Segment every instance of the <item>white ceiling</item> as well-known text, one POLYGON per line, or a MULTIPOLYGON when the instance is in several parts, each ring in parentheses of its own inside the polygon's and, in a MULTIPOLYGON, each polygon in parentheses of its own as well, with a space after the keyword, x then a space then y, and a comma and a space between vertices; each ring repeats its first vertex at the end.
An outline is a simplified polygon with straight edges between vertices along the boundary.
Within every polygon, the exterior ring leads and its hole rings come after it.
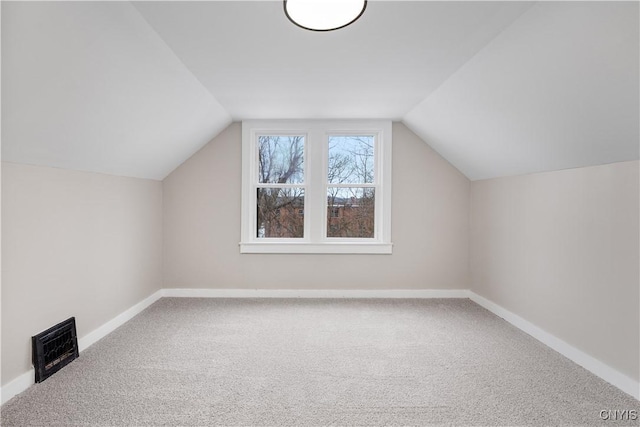
POLYGON ((148 25, 129 2, 2 2, 2 159, 6 161, 161 180, 231 122, 229 115, 148 25))
POLYGON ((404 117, 404 122, 442 155, 472 180, 579 167, 637 159, 639 154, 639 63, 638 2, 544 2, 531 8, 452 76, 424 101, 404 117))
POLYGON ((470 178, 478 179, 638 159, 638 2, 591 2, 484 2, 370 1, 363 18, 350 27, 331 33, 310 33, 292 25, 283 14, 281 1, 205 2, 41 2, 2 2, 2 160, 156 179, 162 179, 233 120, 253 118, 387 118, 401 120, 470 178))
POLYGON ((243 2, 136 2, 136 7, 182 61, 219 101, 235 120, 250 118, 388 118, 397 120, 427 96, 473 55, 531 5, 526 3, 474 2, 370 2, 364 14, 356 24, 335 32, 323 33, 302 30, 289 22, 283 12, 282 3, 275 1, 243 2))

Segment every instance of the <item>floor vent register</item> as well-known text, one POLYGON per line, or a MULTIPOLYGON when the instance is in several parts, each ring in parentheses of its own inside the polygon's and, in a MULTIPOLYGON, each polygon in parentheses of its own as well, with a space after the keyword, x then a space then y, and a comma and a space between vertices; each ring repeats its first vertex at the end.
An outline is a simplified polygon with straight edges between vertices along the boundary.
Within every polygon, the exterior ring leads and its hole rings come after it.
POLYGON ((35 382, 38 383, 43 381, 61 369, 75 359, 79 357, 75 319, 76 318, 72 317, 32 337, 32 356, 35 373, 35 382))

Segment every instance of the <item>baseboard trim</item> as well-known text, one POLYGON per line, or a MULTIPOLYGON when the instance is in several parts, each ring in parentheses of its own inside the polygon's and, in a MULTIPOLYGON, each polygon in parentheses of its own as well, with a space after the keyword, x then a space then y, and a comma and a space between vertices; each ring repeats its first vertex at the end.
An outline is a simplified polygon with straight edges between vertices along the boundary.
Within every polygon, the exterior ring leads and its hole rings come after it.
POLYGON ((0 393, 1 399, 0 397, 1 404, 3 404, 15 396, 21 393, 27 389, 34 384, 35 373, 33 367, 30 370, 23 374, 18 377, 1 388, 0 393))
POLYGON ((83 351, 125 323, 134 317, 148 307, 160 299, 164 295, 161 289, 151 295, 115 317, 96 329, 79 339, 78 342, 79 352, 83 351))
POLYGON ((445 289, 403 290, 333 290, 335 289, 321 290, 269 289, 163 289, 163 297, 206 298, 390 298, 468 298, 468 290, 462 289, 453 289, 449 290, 445 289))
POLYGON ((574 362, 638 400, 640 400, 640 383, 602 362, 587 354, 512 312, 489 300, 469 290, 468 295, 471 300, 481 306, 498 316, 574 362))
MULTIPOLYGON (((162 291, 161 289, 123 312, 91 332, 78 339, 78 347, 80 352, 85 350, 98 341, 134 317, 162 297, 162 291)), ((34 384, 35 373, 33 367, 29 371, 21 375, 1 388, 0 391, 0 404, 3 404, 15 396, 21 393, 34 384)))
MULTIPOLYGON (((78 345, 81 352, 134 317, 162 297, 199 298, 391 298, 434 298, 468 298, 561 354, 606 381, 640 401, 640 383, 549 333, 530 322, 489 300, 471 291, 463 289, 389 290, 292 290, 285 289, 277 290, 253 289, 161 289, 115 317, 98 328, 79 339, 78 345)), ((2 405, 34 384, 34 369, 30 370, 0 388, 0 401, 2 405)))

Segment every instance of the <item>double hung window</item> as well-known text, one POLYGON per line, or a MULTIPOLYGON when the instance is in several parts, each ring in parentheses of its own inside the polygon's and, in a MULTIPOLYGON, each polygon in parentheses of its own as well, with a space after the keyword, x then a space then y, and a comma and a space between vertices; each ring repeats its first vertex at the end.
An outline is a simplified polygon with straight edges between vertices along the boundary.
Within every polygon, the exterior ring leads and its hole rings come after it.
POLYGON ((256 120, 243 122, 242 172, 243 176, 241 253, 391 253, 390 229, 391 199, 391 123, 386 121, 275 121, 256 120))

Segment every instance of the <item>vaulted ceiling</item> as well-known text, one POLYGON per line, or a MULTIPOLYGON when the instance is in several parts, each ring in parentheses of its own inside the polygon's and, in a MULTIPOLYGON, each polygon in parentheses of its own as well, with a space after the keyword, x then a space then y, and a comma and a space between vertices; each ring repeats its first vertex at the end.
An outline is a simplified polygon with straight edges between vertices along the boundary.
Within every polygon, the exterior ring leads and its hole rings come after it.
POLYGON ((283 14, 281 1, 142 2, 2 2, 2 160, 161 180, 232 121, 253 118, 385 118, 401 120, 472 180, 637 159, 639 134, 639 19, 638 2, 494 2, 370 1, 364 16, 351 27, 328 33, 308 32, 292 25, 283 14))

